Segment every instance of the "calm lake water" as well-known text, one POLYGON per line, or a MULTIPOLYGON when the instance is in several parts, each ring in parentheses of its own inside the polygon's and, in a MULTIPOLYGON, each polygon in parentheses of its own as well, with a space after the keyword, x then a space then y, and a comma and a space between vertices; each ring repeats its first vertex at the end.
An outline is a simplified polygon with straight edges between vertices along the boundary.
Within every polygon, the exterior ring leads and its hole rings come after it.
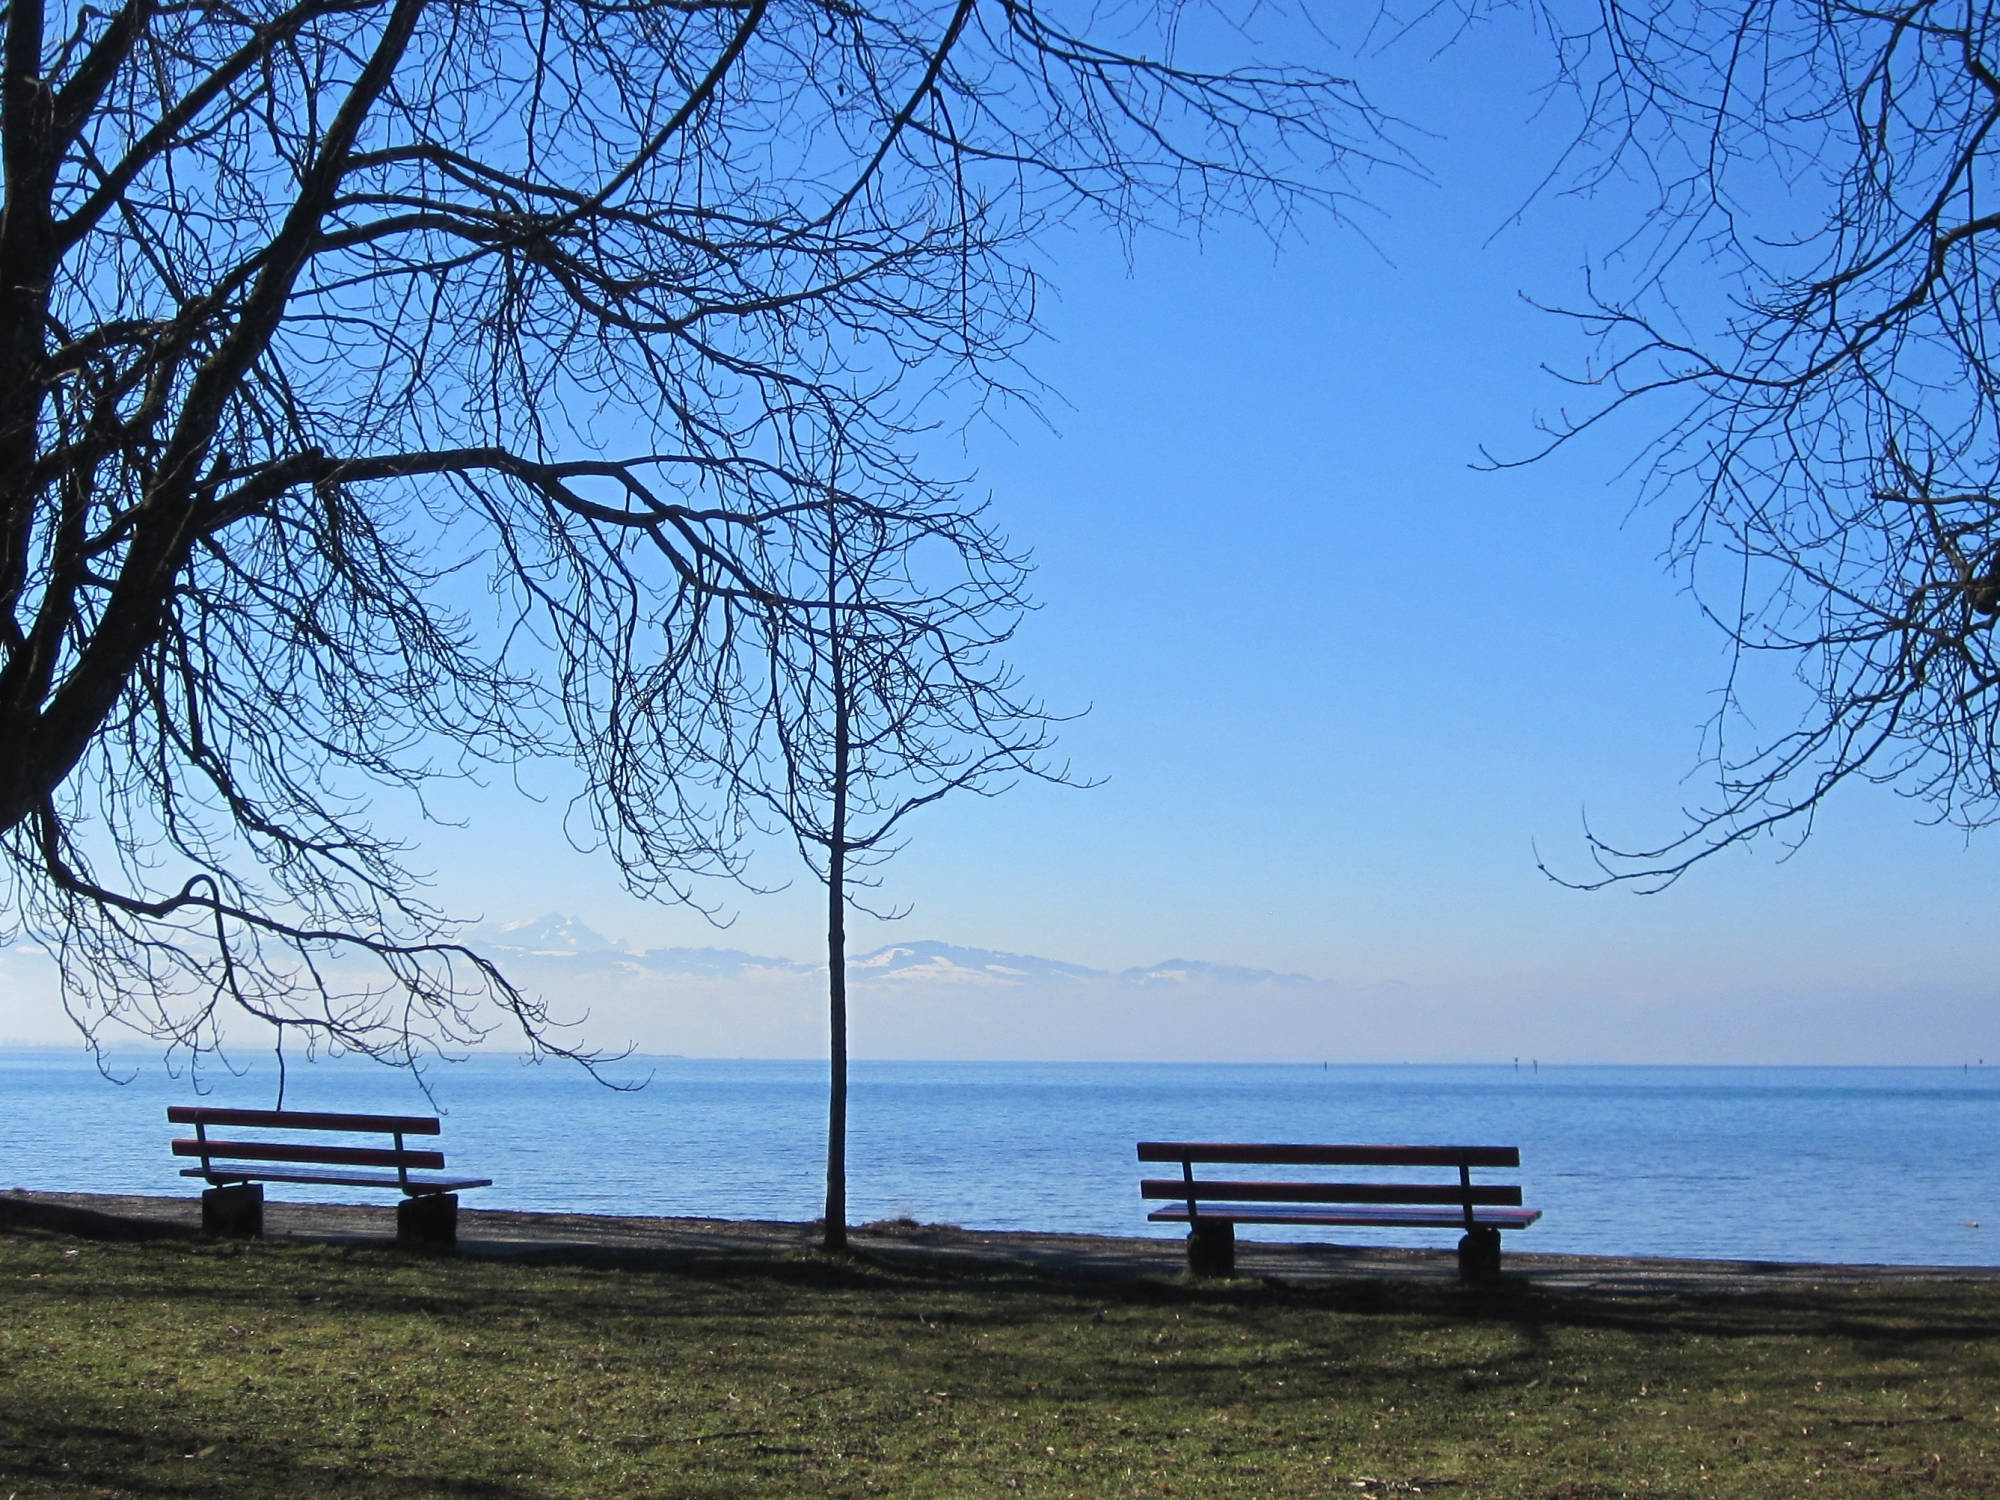
MULTIPOLYGON (((1519 1144, 1526 1201, 1546 1217, 1509 1244, 1540 1251, 1921 1264, 2000 1264, 2000 1069, 1913 1069, 1338 1066, 862 1062, 852 1069, 850 1193, 854 1222, 900 1216, 972 1227, 1172 1235, 1145 1222, 1133 1144, 1143 1138, 1519 1144)), ((484 1057, 433 1072, 450 1166, 497 1180, 467 1206, 792 1219, 817 1217, 824 1146, 824 1063, 658 1059, 625 1063, 626 1077, 652 1076, 641 1091, 612 1093, 571 1068, 484 1057)), ((192 1086, 143 1063, 136 1081, 116 1087, 74 1052, 0 1052, 0 1099, 12 1128, 2 1188, 192 1194, 167 1149, 166 1104, 194 1101, 192 1086)), ((407 1076, 343 1062, 292 1068, 287 1107, 429 1113, 407 1076)), ((269 1108, 275 1068, 258 1058, 244 1077, 210 1077, 208 1103, 269 1108)), ((1340 1230, 1348 1241, 1451 1244, 1449 1234, 1340 1230)), ((272 1187, 273 1197, 315 1197, 313 1190, 272 1187)))

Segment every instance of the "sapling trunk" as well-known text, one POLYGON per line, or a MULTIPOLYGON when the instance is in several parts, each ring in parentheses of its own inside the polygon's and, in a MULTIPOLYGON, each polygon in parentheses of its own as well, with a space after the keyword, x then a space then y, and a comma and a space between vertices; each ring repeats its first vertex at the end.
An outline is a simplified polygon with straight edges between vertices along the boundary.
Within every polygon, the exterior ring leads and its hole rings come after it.
POLYGON ((839 623, 834 605, 834 578, 829 568, 829 642, 834 718, 832 801, 827 857, 830 1078, 825 1209, 823 1217, 823 1247, 829 1251, 844 1251, 847 1247, 845 1150, 847 1114, 847 1044, 845 949, 845 868, 849 762, 849 708, 839 623))

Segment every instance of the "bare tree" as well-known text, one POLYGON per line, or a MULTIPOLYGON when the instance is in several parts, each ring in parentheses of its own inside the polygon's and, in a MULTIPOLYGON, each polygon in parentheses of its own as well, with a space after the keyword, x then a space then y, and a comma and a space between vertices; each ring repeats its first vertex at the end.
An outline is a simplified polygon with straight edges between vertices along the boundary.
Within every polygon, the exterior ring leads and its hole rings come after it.
POLYGON ((1827 794, 1854 777, 1894 784, 1924 803, 1930 816, 1973 830, 2000 818, 2000 654, 2000 373, 1994 365, 2000 244, 2000 27, 1990 6, 1917 1, 1881 7, 1836 0, 1753 0, 1640 7, 1610 0, 1578 22, 1558 5, 1542 9, 1562 39, 1567 76, 1584 91, 1590 123, 1571 162, 1589 188, 1618 173, 1658 190, 1643 225, 1597 269, 1584 318, 1603 339, 1603 357, 1583 381, 1602 398, 1581 418, 1553 429, 1558 444, 1616 417, 1636 417, 1656 438, 1640 466, 1647 494, 1678 511, 1672 551, 1705 609, 1730 635, 1735 659, 1707 746, 1718 774, 1717 793, 1670 842, 1634 849, 1591 839, 1603 878, 1662 885, 1714 850, 1767 834, 1803 839, 1827 794), (1788 731, 1739 739, 1742 709, 1782 693, 1757 667, 1771 657, 1792 662, 1809 706, 1788 731))
POLYGON ((481 1034, 489 998, 539 1047, 568 1051, 544 1010, 450 936, 373 810, 404 818, 435 779, 544 755, 576 762, 594 829, 636 892, 671 895, 734 860, 733 782, 686 746, 739 744, 736 643, 821 608, 779 566, 834 478, 799 455, 840 453, 847 489, 891 516, 938 495, 912 452, 941 399, 960 412, 1025 381, 1014 358, 1035 324, 1031 237, 1054 217, 1087 210, 1118 230, 1243 210, 1277 223, 1302 206, 1340 207, 1344 165, 1374 159, 1380 125, 1346 82, 1319 72, 1201 65, 1195 22, 1231 16, 1171 3, 1068 19, 1046 0, 257 0, 249 5, 19 1, 6 7, 0 71, 0 836, 10 920, 52 948, 84 1034, 124 1024, 200 1057, 234 1006, 312 1041, 410 1063, 481 1034), (350 955, 381 965, 355 983, 350 955))
POLYGON ((935 497, 928 505, 882 505, 832 488, 818 516, 791 530, 783 564, 787 594, 798 598, 817 586, 820 607, 803 623, 778 608, 765 611, 762 638, 746 641, 740 721, 750 733, 715 765, 768 827, 789 835, 826 892, 830 1062, 823 1247, 838 1252, 847 1246, 846 1146, 848 1081, 847 914, 850 907, 883 917, 864 900, 880 883, 873 871, 900 850, 911 815, 956 791, 993 796, 1024 775, 1063 782, 1067 773, 1044 762, 1053 721, 1040 705, 1025 696, 1000 654, 1026 608, 1026 563, 986 526, 981 514, 935 497))

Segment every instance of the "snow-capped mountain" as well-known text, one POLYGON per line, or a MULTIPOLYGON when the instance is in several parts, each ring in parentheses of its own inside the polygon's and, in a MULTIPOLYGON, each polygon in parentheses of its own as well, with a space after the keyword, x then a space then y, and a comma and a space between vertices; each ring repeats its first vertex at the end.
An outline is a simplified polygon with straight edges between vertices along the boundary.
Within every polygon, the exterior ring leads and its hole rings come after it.
POLYGON ((1044 957, 965 947, 929 940, 889 945, 849 960, 850 981, 945 982, 984 984, 1019 984, 1035 981, 1107 978, 1105 972, 1044 957))
POLYGON ((576 918, 551 911, 543 916, 500 924, 484 945, 539 957, 555 957, 625 951, 625 944, 604 938, 576 918))

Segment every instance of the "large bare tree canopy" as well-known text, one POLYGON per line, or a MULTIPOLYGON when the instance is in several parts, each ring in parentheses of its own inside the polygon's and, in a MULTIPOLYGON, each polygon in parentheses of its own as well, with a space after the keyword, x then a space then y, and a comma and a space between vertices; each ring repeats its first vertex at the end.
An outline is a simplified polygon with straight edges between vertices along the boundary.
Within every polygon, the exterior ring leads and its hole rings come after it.
POLYGON ((1228 16, 1174 4, 1120 8, 1010 0, 249 0, 131 0, 119 7, 9 0, 0 115, 0 817, 8 920, 56 948, 80 1024, 126 1024, 199 1052, 234 1005, 336 1045, 410 1061, 478 1034, 487 1000, 513 1011, 533 1043, 563 1049, 537 1004, 450 941, 370 809, 441 776, 548 754, 580 764, 596 826, 636 890, 659 891, 731 859, 730 779, 686 752, 706 735, 726 766, 745 623, 805 606, 785 586, 798 520, 837 503, 900 525, 953 501, 918 463, 916 435, 938 391, 963 406, 1016 379, 1013 356, 1035 318, 1030 237, 1055 216, 1087 211, 1118 227, 1242 210, 1277 219, 1313 198, 1336 204, 1340 167, 1378 139, 1363 102, 1337 77, 1248 66, 1228 16), (355 953, 380 961, 366 983, 352 980, 355 953), (1240 62, 1206 68, 1205 42, 1240 62))
POLYGON ((1851 777, 1895 783, 1941 819, 1974 829, 2000 819, 2000 472, 2000 17, 1985 3, 1850 4, 1843 0, 1671 0, 1644 6, 1609 0, 1570 32, 1549 6, 1591 121, 1576 158, 1587 174, 1629 174, 1659 191, 1645 224, 1601 267, 1585 317, 1603 334, 1605 359, 1584 377, 1604 398, 1585 419, 1558 428, 1559 442, 1614 415, 1664 423, 1640 470, 1679 516, 1674 549, 1706 610, 1734 637, 1736 667, 1710 735, 1719 791, 1670 843, 1632 849, 1594 841, 1605 878, 1661 884, 1713 851, 1769 832, 1802 837, 1826 794, 1851 777), (1737 710, 1751 706, 1768 727, 1771 689, 1758 664, 1790 660, 1810 705, 1785 733, 1743 724, 1737 710))

